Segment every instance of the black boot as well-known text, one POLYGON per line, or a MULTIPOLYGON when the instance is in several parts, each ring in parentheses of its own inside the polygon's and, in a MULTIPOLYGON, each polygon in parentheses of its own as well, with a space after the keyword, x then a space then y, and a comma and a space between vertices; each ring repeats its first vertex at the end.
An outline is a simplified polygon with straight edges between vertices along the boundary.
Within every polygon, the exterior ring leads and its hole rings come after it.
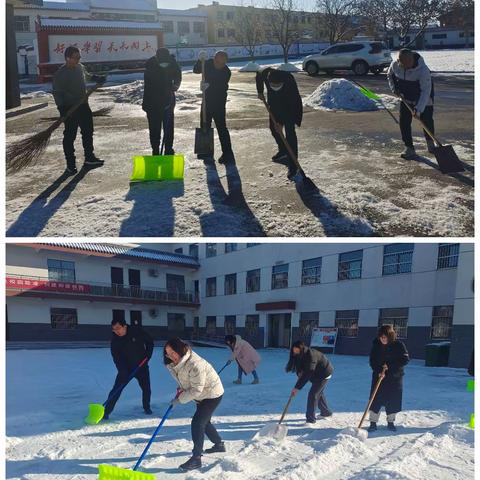
POLYGON ((225 447, 224 442, 219 442, 221 443, 215 444, 210 448, 209 448, 204 451, 205 453, 209 453, 226 452, 226 448, 225 447))
POLYGON ((85 159, 84 165, 87 167, 92 168, 99 167, 104 165, 104 161, 99 159, 93 154, 88 156, 85 159))
POLYGON ((201 468, 202 464, 200 456, 192 456, 188 461, 183 464, 180 465, 179 468, 186 471, 191 470, 197 469, 201 468))
POLYGON ((369 432, 373 432, 377 430, 377 426, 376 422, 370 422, 370 425, 368 429, 366 430, 369 432))
POLYGON ((230 163, 234 161, 235 160, 234 157, 233 152, 226 152, 228 153, 223 153, 219 159, 218 160, 219 163, 222 164, 230 163))
POLYGON ((397 429, 393 422, 388 422, 387 428, 391 431, 395 432, 396 430, 397 432, 397 429))
POLYGON ((148 407, 144 408, 144 410, 145 414, 150 415, 153 413, 150 407, 148 407))

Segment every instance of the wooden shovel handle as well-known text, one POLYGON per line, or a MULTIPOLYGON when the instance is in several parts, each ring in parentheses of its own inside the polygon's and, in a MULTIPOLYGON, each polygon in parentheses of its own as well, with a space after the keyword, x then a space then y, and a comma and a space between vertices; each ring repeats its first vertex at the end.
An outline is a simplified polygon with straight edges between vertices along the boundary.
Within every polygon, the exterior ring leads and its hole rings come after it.
POLYGON ((378 379, 374 389, 368 403, 360 422, 358 426, 358 429, 360 429, 373 401, 374 400, 379 388, 381 383, 383 380, 385 376, 386 366, 384 365, 378 379))
MULTIPOLYGON (((296 156, 293 151, 288 142, 282 131, 277 131, 288 152, 290 156, 294 162, 297 169, 301 171, 301 167, 296 156)), ((264 98, 262 98, 262 102, 263 102, 268 112, 270 117, 274 123, 274 124, 278 124, 268 104, 264 98)))
POLYGON ((74 105, 66 112, 64 116, 61 117, 55 122, 59 124, 63 122, 73 114, 81 105, 87 101, 90 95, 102 85, 102 83, 98 83, 89 89, 88 89, 86 93, 81 100, 74 105))
POLYGON ((408 103, 403 96, 404 95, 400 95, 401 100, 403 103, 405 105, 412 115, 412 117, 416 118, 417 120, 422 126, 425 131, 431 138, 433 140, 441 147, 442 143, 438 140, 421 119, 422 118, 418 117, 414 114, 414 110, 412 108, 408 103))
POLYGON ((294 395, 292 394, 290 394, 290 396, 286 405, 281 416, 280 420, 278 424, 279 425, 282 423, 287 412, 294 395))

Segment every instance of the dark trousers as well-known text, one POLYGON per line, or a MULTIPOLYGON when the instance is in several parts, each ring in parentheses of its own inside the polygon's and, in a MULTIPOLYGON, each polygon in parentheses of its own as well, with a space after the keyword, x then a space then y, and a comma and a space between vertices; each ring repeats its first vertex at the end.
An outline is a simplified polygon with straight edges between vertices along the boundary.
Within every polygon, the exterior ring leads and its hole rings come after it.
MULTIPOLYGON (((412 131, 411 127, 412 121, 412 115, 406 106, 402 102, 400 106, 400 127, 401 131, 402 139, 406 147, 413 147, 412 131)), ((424 111, 420 116, 420 118, 434 135, 433 105, 431 106, 427 106, 424 111)), ((429 136, 424 130, 424 135, 426 140, 430 140, 429 136)))
MULTIPOLYGON (((210 128, 212 124, 212 120, 214 121, 216 127, 220 142, 223 155, 232 153, 232 148, 230 136, 228 129, 226 125, 226 104, 214 105, 206 105, 206 128, 210 128)), ((203 109, 201 112, 201 126, 204 127, 203 122, 203 109)))
MULTIPOLYGON (((237 361, 238 367, 238 379, 242 380, 241 379, 243 374, 247 375, 243 370, 239 363, 237 361)), ((256 371, 257 370, 254 370, 251 372, 254 378, 254 379, 258 379, 258 375, 256 371)))
POLYGON ((318 405, 322 416, 330 416, 332 413, 327 404, 326 399, 324 394, 324 390, 328 382, 328 379, 325 379, 319 382, 312 382, 312 385, 308 394, 307 407, 306 417, 307 421, 315 421, 315 414, 316 406, 318 405))
MULTIPOLYGON (((80 127, 84 152, 86 159, 93 156, 94 147, 93 146, 93 115, 88 103, 84 103, 73 112, 65 121, 64 125, 63 148, 68 168, 76 168, 74 143, 77 135, 78 128, 80 127)), ((61 107, 59 110, 61 115, 64 116, 70 107, 61 107)))
POLYGON ((169 154, 173 151, 174 133, 174 111, 176 102, 174 94, 172 96, 172 101, 165 109, 152 109, 147 111, 147 117, 149 129, 150 144, 151 146, 153 155, 159 155, 160 151, 162 124, 163 128, 165 147, 165 153, 169 154))
POLYGON ((193 456, 201 456, 203 452, 204 439, 205 434, 211 442, 215 444, 222 442, 222 440, 216 429, 211 423, 211 418, 215 410, 221 402, 222 396, 216 398, 203 400, 197 403, 197 407, 191 423, 191 434, 194 445, 193 452, 193 456))
MULTIPOLYGON (((298 141, 294 122, 288 122, 284 124, 280 124, 284 127, 285 132, 285 136, 288 143, 296 157, 298 158, 298 141)), ((269 124, 271 132, 278 146, 279 151, 286 154, 290 157, 284 143, 275 128, 272 120, 270 117, 270 124, 269 124)), ((290 163, 293 168, 294 165, 293 160, 291 158, 290 163)))
MULTIPOLYGON (((135 376, 142 391, 142 403, 144 409, 150 408, 151 390, 150 385, 149 366, 144 366, 139 370, 135 376)), ((128 380, 128 373, 118 373, 115 380, 115 384, 109 394, 108 399, 113 392, 128 380)), ((105 414, 110 414, 113 410, 123 390, 121 390, 111 398, 105 408, 105 414)))

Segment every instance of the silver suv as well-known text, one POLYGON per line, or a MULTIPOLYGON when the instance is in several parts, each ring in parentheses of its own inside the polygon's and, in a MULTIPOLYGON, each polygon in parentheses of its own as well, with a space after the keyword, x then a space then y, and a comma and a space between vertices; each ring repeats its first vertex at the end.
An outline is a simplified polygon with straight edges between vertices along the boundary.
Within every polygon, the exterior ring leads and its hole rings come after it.
POLYGON ((360 42, 354 42, 335 44, 317 54, 310 55, 304 58, 302 69, 310 75, 317 75, 321 70, 330 76, 335 70, 351 70, 357 75, 366 75, 369 71, 375 74, 381 73, 385 68, 389 66, 392 60, 390 51, 383 42, 377 41, 364 41, 360 42))

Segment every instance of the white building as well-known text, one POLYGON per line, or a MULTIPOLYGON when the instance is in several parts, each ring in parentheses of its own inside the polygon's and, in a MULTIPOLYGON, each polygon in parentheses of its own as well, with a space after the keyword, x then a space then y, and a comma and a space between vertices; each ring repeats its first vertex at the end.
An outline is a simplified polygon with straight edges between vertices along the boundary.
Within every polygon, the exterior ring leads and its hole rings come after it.
POLYGON ((171 47, 175 46, 198 45, 203 45, 207 44, 207 14, 200 12, 186 10, 158 9, 158 17, 161 24, 164 35, 164 41, 165 45, 171 47))
MULTIPOLYGON (((436 27, 427 27, 423 33, 418 36, 415 43, 410 47, 418 50, 431 49, 454 48, 474 48, 474 31, 453 26, 449 27, 436 27)), ((403 40, 396 34, 389 37, 389 48, 400 48, 401 44, 407 44, 417 36, 418 31, 412 30, 403 40)))
MULTIPOLYGON (((156 278, 148 277, 148 267, 124 255, 102 258, 98 253, 82 252, 85 246, 58 249, 58 245, 27 246, 7 245, 7 278, 50 277, 49 259, 75 263, 75 282, 91 285, 102 284, 108 296, 79 302, 74 295, 67 298, 43 291, 33 299, 7 282, 7 304, 10 341, 34 338, 55 339, 56 337, 94 339, 101 330, 103 338, 108 338, 108 327, 114 310, 142 310, 142 324, 161 340, 184 328, 183 337, 199 340, 222 341, 224 334, 239 333, 257 347, 288 347, 295 339, 304 339, 308 344, 313 326, 337 327, 339 332, 336 353, 367 355, 379 324, 392 323, 413 358, 424 358, 426 343, 451 340, 450 366, 468 365, 474 342, 473 283, 473 244, 404 244, 346 243, 298 244, 203 243, 199 244, 144 244, 128 252, 156 251, 162 257, 165 252, 188 263, 188 267, 161 267, 156 278), (160 303, 154 306, 159 312, 153 317, 148 314, 150 305, 131 305, 131 299, 122 297, 112 302, 112 285, 127 285, 127 279, 113 279, 114 260, 125 273, 130 269, 140 270, 140 292, 164 289, 164 293, 190 291, 188 305, 160 303), (61 333, 53 327, 52 308, 77 308, 75 328, 61 333), (174 276, 182 275, 183 281, 174 276)), ((89 298, 96 288, 91 287, 89 298)), ((101 251, 103 247, 91 247, 101 251)))

